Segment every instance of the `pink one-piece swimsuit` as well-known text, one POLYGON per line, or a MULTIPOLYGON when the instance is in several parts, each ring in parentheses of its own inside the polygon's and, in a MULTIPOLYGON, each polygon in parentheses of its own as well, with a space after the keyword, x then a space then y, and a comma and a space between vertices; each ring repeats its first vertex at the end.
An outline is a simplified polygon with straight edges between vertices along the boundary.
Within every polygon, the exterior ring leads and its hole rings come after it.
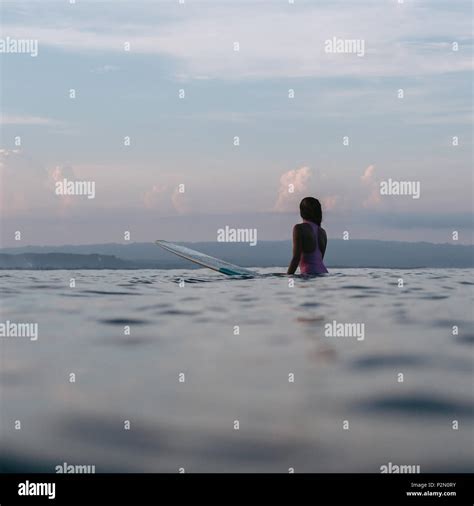
POLYGON ((322 254, 318 244, 318 235, 319 229, 318 225, 313 222, 303 219, 304 223, 308 223, 312 228, 315 238, 316 242, 316 246, 314 251, 310 253, 306 253, 302 252, 299 265, 301 274, 316 274, 329 273, 325 266, 323 262, 322 254))

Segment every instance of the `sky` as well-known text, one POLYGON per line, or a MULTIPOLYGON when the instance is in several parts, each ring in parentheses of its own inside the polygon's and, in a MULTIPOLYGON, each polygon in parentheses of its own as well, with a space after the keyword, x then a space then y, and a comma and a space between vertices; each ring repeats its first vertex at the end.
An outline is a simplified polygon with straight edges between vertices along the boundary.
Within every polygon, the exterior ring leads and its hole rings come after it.
POLYGON ((458 243, 472 244, 472 3, 467 0, 261 0, 219 1, 215 0, 31 1, 1 1, 1 41, 31 41, 30 52, 0 51, 0 176, 1 246, 80 244, 123 242, 126 230, 133 240, 214 241, 219 227, 258 227, 258 240, 290 239, 292 225, 299 221, 298 204, 302 197, 312 194, 323 203, 323 222, 329 237, 407 241, 453 242, 453 232, 458 231, 458 243), (94 183, 94 196, 57 194, 57 184, 65 181, 94 183), (381 183, 391 181, 418 185, 420 195, 381 194, 381 183), (359 52, 328 50, 328 42, 357 41, 359 52))

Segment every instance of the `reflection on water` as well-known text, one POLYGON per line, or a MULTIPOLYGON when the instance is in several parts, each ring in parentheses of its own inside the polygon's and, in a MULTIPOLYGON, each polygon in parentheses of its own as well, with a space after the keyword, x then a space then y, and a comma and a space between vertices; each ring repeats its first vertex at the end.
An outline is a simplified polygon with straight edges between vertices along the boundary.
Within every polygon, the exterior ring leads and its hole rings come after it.
POLYGON ((387 462, 420 465, 422 472, 472 471, 473 409, 472 386, 472 270, 421 270, 341 269, 326 277, 310 278, 295 277, 293 287, 286 276, 273 274, 271 269, 260 269, 260 278, 230 278, 202 269, 192 270, 1 272, 2 321, 30 322, 39 324, 39 339, 0 337, 0 440, 2 449, 1 470, 53 472, 58 463, 95 464, 97 472, 175 472, 182 466, 189 472, 287 472, 290 466, 298 472, 376 472, 387 462), (326 336, 325 325, 334 322, 365 323, 365 338, 326 336), (76 288, 69 288, 69 278, 76 278, 76 288), (404 288, 398 287, 398 278, 403 277, 404 288), (344 421, 349 422, 349 430, 343 430, 344 421))

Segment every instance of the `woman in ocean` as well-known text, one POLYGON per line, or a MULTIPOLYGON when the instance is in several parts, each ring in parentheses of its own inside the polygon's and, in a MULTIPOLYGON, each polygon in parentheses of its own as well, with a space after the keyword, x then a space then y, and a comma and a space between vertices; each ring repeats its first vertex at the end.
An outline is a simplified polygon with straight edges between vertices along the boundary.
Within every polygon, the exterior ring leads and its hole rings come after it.
POLYGON ((323 262, 325 252, 327 244, 327 236, 325 231, 321 228, 322 214, 321 204, 318 200, 312 197, 305 197, 300 204, 300 212, 303 222, 294 226, 293 231, 293 256, 287 272, 289 274, 294 274, 299 264, 301 274, 322 274, 328 272, 323 262))

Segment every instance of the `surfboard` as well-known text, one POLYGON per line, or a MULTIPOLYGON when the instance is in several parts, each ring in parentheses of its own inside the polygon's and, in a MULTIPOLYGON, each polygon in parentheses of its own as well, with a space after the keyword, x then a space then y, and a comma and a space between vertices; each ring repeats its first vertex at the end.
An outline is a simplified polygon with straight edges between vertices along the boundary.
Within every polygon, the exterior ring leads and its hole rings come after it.
POLYGON ((236 275, 239 276, 255 276, 258 274, 252 271, 211 256, 205 254, 189 248, 163 240, 156 240, 155 244, 172 253, 204 267, 211 269, 230 276, 236 275))

